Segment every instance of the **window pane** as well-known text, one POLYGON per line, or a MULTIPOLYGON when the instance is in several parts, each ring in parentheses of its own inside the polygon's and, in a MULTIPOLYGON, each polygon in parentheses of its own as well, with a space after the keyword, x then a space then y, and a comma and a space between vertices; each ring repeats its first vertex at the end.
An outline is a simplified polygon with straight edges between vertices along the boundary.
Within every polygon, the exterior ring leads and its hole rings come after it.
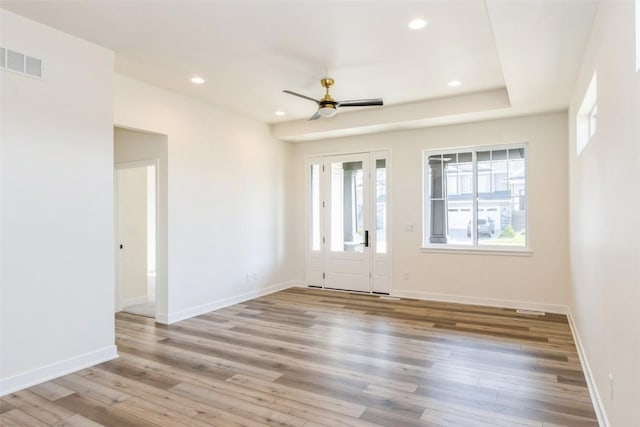
POLYGON ((509 149, 508 152, 508 158, 511 159, 524 159, 524 149, 522 148, 519 148, 515 149, 509 149))
POLYGON ((471 229, 472 213, 473 203, 472 199, 473 191, 473 181, 472 176, 473 168, 471 152, 457 153, 457 163, 450 163, 447 168, 448 176, 454 173, 459 183, 459 189, 454 193, 448 190, 447 207, 448 205, 447 220, 447 242, 453 244, 472 244, 471 229))
POLYGON ((457 171, 453 171, 449 170, 447 172, 447 196, 456 195, 458 194, 458 180, 457 171))
POLYGON ((491 160, 491 152, 489 151, 481 151, 477 152, 477 160, 480 161, 487 161, 491 160))
POLYGON ((491 180, 491 171, 490 150, 485 152, 478 152, 478 158, 477 165, 478 193, 479 197, 483 197, 483 195, 492 191, 491 180))
POLYGON ((472 161, 472 153, 470 152, 466 152, 468 153, 458 153, 458 163, 471 163, 472 161))
POLYGON ((472 163, 467 165, 462 165, 460 173, 461 177, 460 178, 460 191, 461 195, 466 195, 470 198, 473 193, 473 179, 472 174, 473 170, 472 163))
POLYGON ((363 205, 363 166, 361 161, 355 162, 339 162, 331 164, 331 251, 341 251, 364 252, 363 205))
POLYGON ((447 216, 446 207, 446 180, 442 178, 447 175, 447 165, 455 156, 455 154, 446 154, 444 155, 435 155, 429 157, 429 183, 430 193, 429 216, 429 228, 430 232, 429 239, 429 243, 447 243, 447 236, 446 220, 447 216))
POLYGON ((447 222, 448 224, 448 243, 455 244, 464 244, 468 245, 472 244, 471 226, 472 220, 472 213, 473 203, 471 198, 465 199, 458 198, 460 199, 449 201, 448 206, 449 205, 447 222))
POLYGON ((506 149, 504 150, 493 150, 492 153, 492 157, 491 155, 492 160, 496 161, 497 160, 506 160, 507 158, 507 151, 506 149))
MULTIPOLYGON (((485 244, 516 247, 522 247, 526 245, 526 220, 525 167, 524 154, 523 150, 509 150, 509 162, 493 162, 496 166, 496 176, 500 176, 500 181, 506 183, 506 188, 501 186, 490 197, 485 198, 480 204, 486 208, 483 217, 492 222, 494 235, 485 237, 481 231, 482 225, 478 223, 479 244, 485 244), (503 163, 507 163, 506 167, 507 171, 506 177, 504 176, 503 163)), ((478 215, 478 221, 482 218, 478 215)))
POLYGON ((443 168, 442 155, 428 157, 429 161, 430 187, 430 194, 431 199, 441 199, 443 196, 443 181, 442 183, 443 168))
POLYGON ((492 183, 491 187, 493 192, 497 193, 501 192, 508 191, 508 163, 505 159, 500 161, 493 161, 491 167, 491 175, 492 183))
POLYGON ((387 224, 386 220, 387 214, 387 201, 386 197, 387 183, 386 159, 378 159, 376 162, 376 253, 387 253, 387 224))
POLYGON ((311 228, 312 232, 311 241, 311 250, 321 250, 320 241, 320 214, 321 210, 320 205, 320 188, 319 184, 320 178, 320 165, 315 164, 311 166, 311 228))

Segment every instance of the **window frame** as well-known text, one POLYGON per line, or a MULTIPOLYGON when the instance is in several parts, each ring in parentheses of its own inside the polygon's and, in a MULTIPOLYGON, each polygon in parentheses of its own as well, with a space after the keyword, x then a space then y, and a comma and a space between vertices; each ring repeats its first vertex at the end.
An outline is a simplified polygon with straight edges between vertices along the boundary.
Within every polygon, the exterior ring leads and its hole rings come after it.
POLYGON ((489 253, 497 255, 504 255, 527 256, 532 254, 531 243, 530 212, 529 181, 529 152, 528 141, 514 143, 460 146, 446 148, 426 149, 422 150, 422 225, 421 250, 423 252, 474 254, 472 253, 489 253), (479 245, 477 238, 478 201, 478 181, 477 152, 495 150, 523 149, 524 153, 525 176, 525 192, 526 214, 525 229, 525 246, 491 245, 487 244, 479 245), (472 211, 472 223, 476 225, 472 231, 472 244, 441 243, 429 243, 430 211, 430 189, 428 157, 435 155, 472 152, 472 200, 473 204, 472 211))

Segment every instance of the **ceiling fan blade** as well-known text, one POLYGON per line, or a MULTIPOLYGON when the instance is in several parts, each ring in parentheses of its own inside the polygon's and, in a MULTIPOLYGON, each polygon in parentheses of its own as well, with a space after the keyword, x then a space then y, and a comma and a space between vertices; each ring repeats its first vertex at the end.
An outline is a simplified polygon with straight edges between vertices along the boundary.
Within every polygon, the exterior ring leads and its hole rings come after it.
POLYGON ((316 120, 320 118, 321 116, 321 115, 319 111, 315 111, 317 112, 307 120, 311 121, 312 120, 316 120))
POLYGON ((284 90, 283 92, 288 94, 303 98, 314 102, 319 105, 319 101, 313 98, 287 90, 284 90))
POLYGON ((383 99, 379 98, 373 99, 364 99, 344 101, 339 101, 338 104, 339 107, 349 107, 372 106, 383 106, 383 99))

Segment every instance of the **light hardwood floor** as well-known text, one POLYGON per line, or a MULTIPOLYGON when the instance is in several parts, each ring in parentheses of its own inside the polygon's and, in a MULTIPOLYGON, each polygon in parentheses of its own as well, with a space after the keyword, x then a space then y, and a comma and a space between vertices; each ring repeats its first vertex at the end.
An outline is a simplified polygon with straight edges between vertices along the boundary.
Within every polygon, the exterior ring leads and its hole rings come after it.
POLYGON ((294 288, 210 313, 169 326, 155 325, 152 319, 123 313, 116 316, 118 359, 0 398, 0 426, 152 426, 373 426, 596 426, 596 419, 565 315, 536 316, 516 314, 513 310, 402 299, 398 300, 342 292, 294 288))

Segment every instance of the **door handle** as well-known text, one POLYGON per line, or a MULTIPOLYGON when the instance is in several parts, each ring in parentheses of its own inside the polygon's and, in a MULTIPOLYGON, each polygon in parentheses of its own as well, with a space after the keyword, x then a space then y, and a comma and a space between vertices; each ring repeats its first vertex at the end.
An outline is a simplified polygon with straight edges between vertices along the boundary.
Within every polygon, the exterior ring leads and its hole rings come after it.
POLYGON ((369 231, 367 230, 365 230, 365 238, 364 245, 365 247, 369 247, 369 231))

